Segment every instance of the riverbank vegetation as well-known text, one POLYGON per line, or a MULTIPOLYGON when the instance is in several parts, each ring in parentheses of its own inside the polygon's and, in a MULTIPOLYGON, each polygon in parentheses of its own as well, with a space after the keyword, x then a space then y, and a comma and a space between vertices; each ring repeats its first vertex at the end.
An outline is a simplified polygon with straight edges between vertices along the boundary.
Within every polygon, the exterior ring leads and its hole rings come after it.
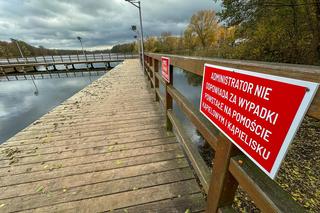
MULTIPOLYGON (((215 57, 267 61, 289 63, 307 64, 320 65, 320 1, 316 0, 283 0, 277 1, 251 0, 247 1, 241 0, 222 0, 223 8, 221 12, 217 13, 212 10, 205 10, 199 11, 192 16, 188 25, 181 35, 174 35, 170 32, 163 32, 160 37, 148 36, 145 41, 145 50, 150 52, 167 53, 185 55, 215 57)), ((124 46, 118 45, 122 47, 122 51, 130 50, 124 46)))
MULTIPOLYGON (((36 56, 57 55, 83 54, 82 53, 82 51, 78 50, 56 49, 49 49, 42 46, 36 47, 33 46, 23 41, 19 40, 17 41, 25 57, 36 56)), ((15 43, 12 42, 0 41, 0 58, 12 58, 19 57, 21 56, 19 51, 15 43)), ((90 51, 85 50, 87 54, 88 53, 102 53, 117 52, 118 50, 117 49, 113 50, 108 49, 104 50, 90 51)), ((128 45, 133 45, 134 47, 134 44, 130 44, 128 45)), ((132 49, 131 51, 128 52, 132 52, 132 49)))

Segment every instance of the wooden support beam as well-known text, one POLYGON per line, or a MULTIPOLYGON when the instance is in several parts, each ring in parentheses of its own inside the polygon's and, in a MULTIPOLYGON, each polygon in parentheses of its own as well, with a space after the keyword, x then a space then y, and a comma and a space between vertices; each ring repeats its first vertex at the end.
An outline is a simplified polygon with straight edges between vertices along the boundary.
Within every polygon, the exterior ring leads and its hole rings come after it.
POLYGON ((159 68, 159 61, 155 59, 152 60, 154 60, 153 67, 153 72, 154 70, 153 74, 154 80, 155 96, 155 100, 158 101, 159 101, 159 97, 156 91, 157 88, 158 90, 159 86, 159 80, 156 75, 157 72, 158 74, 159 68))
POLYGON ((224 136, 220 132, 219 142, 219 146, 217 146, 216 150, 213 164, 212 175, 208 195, 207 213, 213 213, 217 212, 219 208, 226 206, 231 206, 233 202, 235 193, 238 186, 238 183, 229 171, 228 168, 229 168, 230 158, 240 153, 240 151, 224 136))
POLYGON ((1 66, 0 69, 1 73, 3 73, 3 74, 6 78, 9 82, 10 80, 8 76, 7 76, 3 68, 1 66))
POLYGON ((167 131, 172 131, 172 124, 168 116, 168 110, 174 109, 173 108, 173 101, 172 97, 169 93, 168 91, 168 87, 173 85, 173 67, 174 66, 170 65, 169 73, 170 77, 170 83, 166 82, 165 89, 165 105, 166 123, 166 127, 167 131))

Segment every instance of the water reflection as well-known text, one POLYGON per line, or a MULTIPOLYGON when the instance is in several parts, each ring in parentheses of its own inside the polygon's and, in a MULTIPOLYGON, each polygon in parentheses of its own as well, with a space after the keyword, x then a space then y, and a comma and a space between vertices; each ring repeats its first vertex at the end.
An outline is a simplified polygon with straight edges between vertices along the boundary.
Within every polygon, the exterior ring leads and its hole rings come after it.
POLYGON ((35 79, 33 84, 31 80, 11 81, 4 81, 0 83, 0 143, 2 143, 11 137, 37 119, 83 88, 101 76, 104 72, 99 72, 99 75, 89 75, 88 72, 84 72, 84 77, 41 79, 35 79), (35 84, 39 92, 37 95, 34 94, 35 90, 35 84))
MULTIPOLYGON (((201 92, 202 77, 199 76, 176 67, 173 67, 173 85, 180 93, 186 97, 188 101, 194 105, 196 109, 199 109, 201 92)), ((205 141, 204 139, 194 126, 180 109, 174 101, 173 103, 173 111, 177 117, 182 123, 186 133, 191 139, 194 145, 199 151, 201 155, 209 166, 211 166, 211 161, 213 157, 213 153, 211 149, 205 141)), ((163 98, 165 94, 164 86, 161 83, 158 87, 163 98)), ((159 69, 161 73, 161 67, 159 64, 159 69)))
MULTIPOLYGON (((173 71, 173 85, 180 93, 186 97, 188 101, 194 105, 196 109, 200 108, 201 89, 202 81, 202 77, 175 67, 173 71)), ((208 166, 211 166, 213 157, 213 152, 209 145, 205 141, 200 133, 192 123, 188 119, 174 102, 173 109, 174 113, 176 114, 178 118, 183 124, 184 129, 185 129, 187 134, 191 139, 193 143, 197 148, 208 166)))

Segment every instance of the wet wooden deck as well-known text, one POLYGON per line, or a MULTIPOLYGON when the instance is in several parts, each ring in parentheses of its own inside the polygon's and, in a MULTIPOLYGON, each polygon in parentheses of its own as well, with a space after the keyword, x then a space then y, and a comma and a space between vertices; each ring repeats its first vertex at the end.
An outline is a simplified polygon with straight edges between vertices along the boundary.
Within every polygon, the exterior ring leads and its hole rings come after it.
POLYGON ((103 212, 107 211, 118 212, 167 212, 203 212, 205 201, 194 175, 175 136, 171 133, 166 132, 164 126, 164 115, 154 97, 141 70, 137 60, 126 60, 125 62, 66 101, 0 146, 0 212, 103 212))

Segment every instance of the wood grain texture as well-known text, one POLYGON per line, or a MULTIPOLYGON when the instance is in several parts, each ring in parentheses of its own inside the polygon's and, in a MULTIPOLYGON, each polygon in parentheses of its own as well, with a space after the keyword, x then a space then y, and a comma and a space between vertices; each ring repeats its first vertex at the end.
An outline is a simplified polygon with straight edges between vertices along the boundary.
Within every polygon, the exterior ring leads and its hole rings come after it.
POLYGON ((183 212, 188 209, 192 212, 204 212, 205 200, 191 168, 175 136, 171 133, 166 131, 164 114, 154 99, 154 95, 140 67, 138 60, 126 60, 126 61, 64 102, 0 146, 0 212, 100 212, 113 210, 117 212, 183 212))

